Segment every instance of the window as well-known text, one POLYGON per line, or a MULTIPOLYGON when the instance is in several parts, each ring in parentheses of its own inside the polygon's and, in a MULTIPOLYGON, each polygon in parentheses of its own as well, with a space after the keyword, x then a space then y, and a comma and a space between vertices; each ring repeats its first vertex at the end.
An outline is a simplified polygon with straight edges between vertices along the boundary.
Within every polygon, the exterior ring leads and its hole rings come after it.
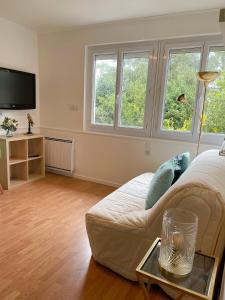
POLYGON ((165 87, 164 105, 164 109, 162 125, 162 129, 166 130, 181 131, 192 131, 193 123, 193 112, 195 108, 196 97, 197 93, 197 80, 196 73, 200 70, 201 54, 201 49, 175 49, 169 50, 169 54, 167 66, 166 82, 165 87), (182 105, 177 101, 177 98, 184 93, 188 101, 182 105))
POLYGON ((149 52, 138 52, 136 53, 123 53, 122 72, 121 94, 120 109, 119 122, 119 126, 124 127, 144 128, 144 119, 145 111, 146 93, 148 76, 148 72, 149 52))
POLYGON ((96 55, 94 63, 95 63, 94 94, 94 99, 93 106, 94 104, 93 114, 93 118, 92 120, 94 124, 99 124, 110 126, 112 126, 114 122, 115 112, 116 75, 117 65, 117 59, 116 55, 96 55))
POLYGON ((138 135, 144 136, 148 134, 150 123, 148 119, 151 116, 153 103, 154 87, 155 78, 154 76, 156 63, 153 57, 153 52, 157 45, 152 43, 146 45, 144 42, 137 45, 128 45, 118 46, 114 48, 102 47, 93 47, 89 52, 89 57, 88 80, 92 83, 87 90, 87 96, 91 101, 91 105, 87 105, 86 116, 88 127, 91 130, 107 132, 111 132, 119 134, 138 135))
POLYGON ((207 102, 205 108, 203 131, 204 135, 202 141, 211 142, 213 134, 214 141, 221 142, 218 138, 219 134, 225 133, 225 122, 223 121, 225 113, 225 49, 218 37, 198 37, 190 39, 183 39, 114 45, 108 46, 94 46, 88 47, 87 55, 86 106, 86 128, 90 130, 129 135, 152 136, 162 138, 193 141, 197 141, 200 122, 200 115, 203 86, 196 76, 198 71, 213 70, 222 72, 220 77, 209 86, 207 93, 207 102))
POLYGON ((210 47, 209 52, 207 66, 207 70, 212 71, 219 71, 220 75, 214 82, 210 84, 207 90, 207 94, 205 110, 203 121, 203 131, 206 133, 225 133, 225 120, 224 122, 225 116, 225 49, 222 47, 210 47))

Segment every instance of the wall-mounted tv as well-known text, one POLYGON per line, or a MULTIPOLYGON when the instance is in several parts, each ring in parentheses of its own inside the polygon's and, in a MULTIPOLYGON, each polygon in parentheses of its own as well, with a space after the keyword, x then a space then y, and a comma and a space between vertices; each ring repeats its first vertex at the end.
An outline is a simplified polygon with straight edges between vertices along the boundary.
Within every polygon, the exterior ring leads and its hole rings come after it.
POLYGON ((0 109, 12 109, 16 110, 23 109, 36 109, 36 89, 35 74, 15 70, 3 68, 0 67, 0 109))

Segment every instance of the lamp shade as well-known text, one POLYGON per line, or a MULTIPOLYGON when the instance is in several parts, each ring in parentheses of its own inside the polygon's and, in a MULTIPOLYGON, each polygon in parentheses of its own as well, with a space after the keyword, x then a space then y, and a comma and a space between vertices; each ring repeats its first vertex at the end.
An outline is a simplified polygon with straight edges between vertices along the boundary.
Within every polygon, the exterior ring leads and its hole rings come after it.
POLYGON ((199 79, 200 80, 204 82, 205 87, 207 87, 208 86, 210 82, 214 81, 219 75, 219 72, 211 71, 206 71, 202 72, 198 72, 197 75, 199 79))

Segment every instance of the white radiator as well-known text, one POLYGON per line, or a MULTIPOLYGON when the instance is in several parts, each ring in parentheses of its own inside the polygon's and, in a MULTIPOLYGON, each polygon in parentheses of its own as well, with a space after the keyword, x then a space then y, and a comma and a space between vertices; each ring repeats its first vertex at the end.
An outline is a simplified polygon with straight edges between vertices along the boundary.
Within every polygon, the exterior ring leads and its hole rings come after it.
POLYGON ((72 173, 74 170, 74 140, 72 139, 67 139, 52 137, 45 137, 45 146, 46 168, 52 171, 56 171, 68 172, 72 173))

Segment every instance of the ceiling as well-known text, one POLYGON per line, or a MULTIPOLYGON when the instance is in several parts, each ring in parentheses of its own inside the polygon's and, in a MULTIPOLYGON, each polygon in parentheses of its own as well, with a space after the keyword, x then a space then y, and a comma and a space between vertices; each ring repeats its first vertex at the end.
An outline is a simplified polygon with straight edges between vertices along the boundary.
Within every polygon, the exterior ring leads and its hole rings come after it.
POLYGON ((0 0, 0 17, 13 21, 38 30, 52 30, 65 27, 91 24, 112 21, 134 18, 184 12, 190 11, 214 9, 215 8, 225 8, 225 0, 152 0, 0 0))

